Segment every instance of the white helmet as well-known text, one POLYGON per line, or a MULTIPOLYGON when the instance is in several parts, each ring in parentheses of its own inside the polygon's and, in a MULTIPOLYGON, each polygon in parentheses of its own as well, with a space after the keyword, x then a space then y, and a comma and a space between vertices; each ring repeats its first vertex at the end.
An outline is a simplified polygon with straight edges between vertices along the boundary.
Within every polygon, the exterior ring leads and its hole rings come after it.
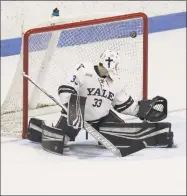
POLYGON ((117 75, 117 71, 118 65, 120 61, 120 58, 118 53, 114 51, 110 50, 106 50, 100 57, 100 62, 108 72, 111 78, 113 79, 114 75, 117 75))

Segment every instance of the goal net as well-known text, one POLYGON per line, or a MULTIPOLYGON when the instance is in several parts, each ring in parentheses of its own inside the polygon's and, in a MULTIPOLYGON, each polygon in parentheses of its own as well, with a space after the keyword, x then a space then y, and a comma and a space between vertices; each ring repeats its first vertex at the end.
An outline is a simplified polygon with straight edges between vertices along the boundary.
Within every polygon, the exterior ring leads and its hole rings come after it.
POLYGON ((147 16, 143 13, 135 13, 135 14, 101 17, 99 16, 95 17, 91 16, 87 17, 77 17, 73 19, 62 19, 56 17, 36 28, 30 29, 23 34, 22 48, 20 56, 20 60, 15 73, 11 86, 1 109, 1 134, 4 135, 16 136, 25 138, 28 124, 29 118, 34 117, 45 118, 47 123, 51 123, 58 119, 60 115, 60 108, 33 85, 23 78, 22 72, 24 71, 27 74, 41 87, 60 101, 58 94, 58 88, 66 80, 68 75, 77 63, 87 61, 97 65, 101 53, 107 49, 114 50, 119 53, 121 60, 119 67, 120 76, 123 81, 125 90, 135 99, 147 98, 147 74, 148 44, 148 27, 147 16), (56 116, 51 114, 56 113, 56 116))

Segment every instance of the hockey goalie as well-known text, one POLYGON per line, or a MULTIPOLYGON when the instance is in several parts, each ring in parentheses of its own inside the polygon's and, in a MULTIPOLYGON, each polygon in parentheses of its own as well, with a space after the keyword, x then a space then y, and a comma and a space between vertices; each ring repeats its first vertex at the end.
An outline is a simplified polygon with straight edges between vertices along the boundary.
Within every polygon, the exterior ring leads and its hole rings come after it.
POLYGON ((35 142, 41 142, 44 148, 50 151, 55 152, 56 145, 54 145, 54 140, 58 146, 58 153, 63 152, 64 149, 69 141, 75 141, 76 137, 81 129, 84 128, 84 120, 88 123, 114 145, 122 148, 128 146, 135 145, 139 142, 143 143, 146 147, 172 147, 173 143, 173 133, 171 130, 171 123, 163 122, 159 122, 167 117, 167 100, 163 97, 157 96, 152 99, 144 100, 134 100, 132 96, 127 94, 118 76, 118 66, 120 62, 120 57, 116 51, 107 50, 101 54, 100 59, 97 65, 94 65, 88 62, 78 64, 75 67, 74 73, 70 76, 69 80, 64 82, 58 89, 58 93, 61 101, 61 104, 67 108, 67 110, 62 110, 60 117, 56 125, 51 127, 45 125, 45 123, 42 119, 31 118, 28 127, 28 139, 35 142), (134 116, 138 118, 143 122, 140 123, 126 123, 117 113, 134 116))

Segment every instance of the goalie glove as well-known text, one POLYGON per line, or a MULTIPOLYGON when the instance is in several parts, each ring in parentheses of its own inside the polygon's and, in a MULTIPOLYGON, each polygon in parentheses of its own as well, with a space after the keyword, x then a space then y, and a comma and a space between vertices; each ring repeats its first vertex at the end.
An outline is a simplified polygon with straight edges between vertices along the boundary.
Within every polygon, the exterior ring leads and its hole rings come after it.
POLYGON ((167 116, 167 100, 164 98, 160 96, 156 96, 151 100, 143 100, 138 102, 139 106, 139 110, 137 114, 137 118, 138 117, 142 120, 153 122, 157 122, 162 120, 166 118, 167 116))

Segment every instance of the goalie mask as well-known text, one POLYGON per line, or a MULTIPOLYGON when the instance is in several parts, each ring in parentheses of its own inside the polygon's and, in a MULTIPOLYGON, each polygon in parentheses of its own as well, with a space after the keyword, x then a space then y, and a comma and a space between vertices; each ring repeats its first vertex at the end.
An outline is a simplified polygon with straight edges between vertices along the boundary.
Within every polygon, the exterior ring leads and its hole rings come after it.
POLYGON ((120 58, 118 53, 114 51, 110 50, 106 50, 100 57, 100 65, 102 65, 106 70, 108 74, 111 78, 112 79, 113 79, 118 75, 117 68, 118 70, 118 65, 120 61, 120 58))

